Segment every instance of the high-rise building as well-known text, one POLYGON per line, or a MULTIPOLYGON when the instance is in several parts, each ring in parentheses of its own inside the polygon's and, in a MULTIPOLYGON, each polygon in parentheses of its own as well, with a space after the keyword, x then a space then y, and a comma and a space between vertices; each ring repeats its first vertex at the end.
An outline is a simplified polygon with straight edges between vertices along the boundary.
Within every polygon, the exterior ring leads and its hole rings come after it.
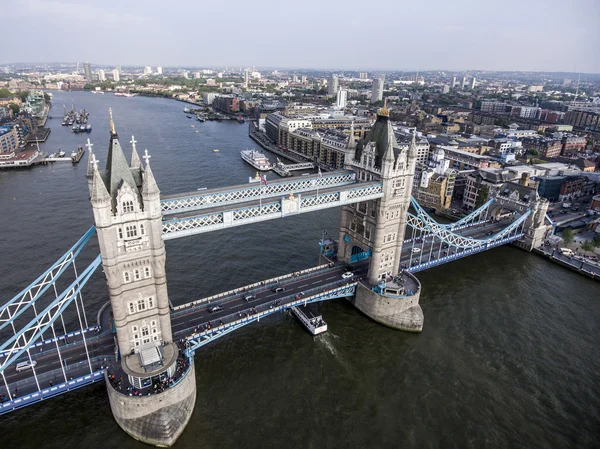
POLYGON ((97 72, 99 81, 106 81, 105 71, 101 69, 100 68, 97 72))
POLYGON ((333 74, 329 76, 328 83, 328 97, 332 97, 336 96, 338 89, 338 85, 339 85, 338 81, 338 77, 333 74))
POLYGON ((292 80, 292 82, 297 83, 299 80, 297 75, 293 75, 292 80))
POLYGON ((201 75, 199 71, 193 73, 195 74, 193 75, 194 79, 200 79, 201 75))
POLYGON ((121 65, 117 65, 116 68, 116 69, 118 72, 119 76, 120 76, 122 72, 121 69, 121 65))
POLYGON ((457 84, 457 77, 455 76, 452 77, 451 88, 455 88, 457 84))
POLYGON ((450 87, 446 84, 442 86, 441 91, 442 94, 446 94, 449 93, 450 89, 450 87))
POLYGON ((345 109, 347 102, 347 91, 340 88, 339 87, 337 94, 336 102, 336 106, 341 109, 345 109))
POLYGON ((384 83, 385 79, 383 75, 375 78, 374 77, 370 103, 375 103, 379 101, 382 101, 383 97, 383 93, 384 83))
POLYGON ((144 75, 151 75, 152 73, 152 68, 150 66, 146 66, 144 69, 144 75))
POLYGON ((302 76, 301 78, 301 82, 302 84, 306 84, 307 82, 307 76, 302 76))
POLYGON ((183 77, 187 79, 189 78, 189 72, 187 71, 183 71, 182 74, 183 77))
POLYGON ((162 75, 163 73, 162 67, 158 66, 156 70, 156 72, 158 75, 162 75))
POLYGON ((244 71, 244 84, 246 88, 248 87, 249 75, 249 70, 247 67, 244 71))
POLYGON ((87 81, 92 81, 92 76, 91 67, 90 63, 86 62, 85 64, 84 62, 84 74, 87 81))
POLYGON ((476 79, 474 76, 471 81, 471 89, 474 89, 476 86, 476 79))
POLYGON ((118 69, 115 69, 112 71, 113 79, 115 82, 119 82, 120 80, 120 74, 118 69))
POLYGON ((360 72, 359 74, 359 78, 364 80, 368 78, 368 73, 366 72, 360 72))
POLYGON ((467 77, 465 76, 463 76, 461 85, 461 89, 462 87, 463 89, 467 87, 467 77))

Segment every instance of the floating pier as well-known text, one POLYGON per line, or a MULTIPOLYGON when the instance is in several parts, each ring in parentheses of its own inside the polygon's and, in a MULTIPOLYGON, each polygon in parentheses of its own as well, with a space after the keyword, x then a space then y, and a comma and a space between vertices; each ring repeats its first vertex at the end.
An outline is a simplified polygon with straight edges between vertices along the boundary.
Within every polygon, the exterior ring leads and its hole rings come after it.
POLYGON ((315 309, 310 305, 299 307, 295 306, 291 308, 292 312, 313 336, 323 333, 327 331, 327 325, 323 319, 321 315, 317 315, 315 309))

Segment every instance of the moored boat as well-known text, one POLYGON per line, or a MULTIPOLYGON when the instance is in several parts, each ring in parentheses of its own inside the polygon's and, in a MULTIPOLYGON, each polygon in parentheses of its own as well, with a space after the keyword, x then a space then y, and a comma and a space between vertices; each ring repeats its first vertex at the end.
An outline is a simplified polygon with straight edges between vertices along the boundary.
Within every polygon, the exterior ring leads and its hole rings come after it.
POLYGON ((241 158, 255 168, 261 171, 267 171, 272 169, 272 164, 264 154, 254 149, 250 150, 242 150, 240 154, 241 154, 241 158))

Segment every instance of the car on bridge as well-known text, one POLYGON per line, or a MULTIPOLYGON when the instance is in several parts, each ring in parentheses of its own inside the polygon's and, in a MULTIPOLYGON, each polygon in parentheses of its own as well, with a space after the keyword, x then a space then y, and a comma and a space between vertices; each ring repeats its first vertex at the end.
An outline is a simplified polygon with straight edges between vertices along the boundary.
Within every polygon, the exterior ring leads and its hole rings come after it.
POLYGON ((249 301, 255 299, 256 299, 256 295, 252 294, 247 294, 249 295, 245 295, 244 298, 245 301, 249 301))
POLYGON ((223 310, 223 307, 218 305, 213 307, 208 310, 210 314, 218 312, 223 310))
POLYGON ((345 279, 351 278, 355 275, 351 272, 346 272, 342 274, 342 278, 345 279))
POLYGON ((281 286, 277 286, 272 289, 273 292, 277 293, 285 291, 285 288, 281 286))
POLYGON ((31 369, 37 365, 37 361, 24 361, 26 362, 21 362, 17 364, 15 369, 16 369, 17 372, 20 372, 27 369, 31 369))
POLYGON ((419 248, 413 248, 412 251, 412 253, 417 254, 415 253, 420 253, 421 251, 421 249, 419 248))

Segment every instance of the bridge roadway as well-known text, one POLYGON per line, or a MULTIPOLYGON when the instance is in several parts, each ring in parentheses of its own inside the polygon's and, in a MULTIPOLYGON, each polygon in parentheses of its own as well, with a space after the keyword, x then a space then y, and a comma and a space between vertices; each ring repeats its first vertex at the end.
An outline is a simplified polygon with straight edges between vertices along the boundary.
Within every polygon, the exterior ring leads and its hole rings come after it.
MULTIPOLYGON (((247 292, 240 290, 235 294, 214 301, 198 304, 193 307, 181 309, 172 313, 172 328, 175 341, 191 335, 195 330, 200 330, 211 322, 212 326, 218 326, 220 321, 227 322, 237 320, 241 314, 252 313, 252 308, 259 312, 268 308, 278 300, 282 304, 294 301, 299 293, 311 289, 327 289, 344 282, 341 276, 345 270, 341 264, 301 276, 282 280, 277 284, 284 287, 285 291, 276 293, 271 290, 275 284, 271 284, 252 289, 247 292), (209 309, 217 305, 224 309, 210 314, 209 309), (249 301, 243 299, 246 294, 252 294, 256 297, 249 301)), ((31 358, 37 362, 35 369, 42 389, 48 387, 51 381, 56 385, 64 380, 54 341, 31 350, 31 358)), ((67 377, 74 379, 90 373, 82 337, 78 335, 66 341, 60 341, 61 355, 67 367, 67 377)), ((103 320, 103 331, 98 334, 86 333, 87 344, 94 371, 107 364, 102 360, 114 356, 114 337, 108 330, 106 316, 103 320)), ((18 388, 18 398, 37 390, 31 370, 16 372, 15 367, 18 362, 28 360, 25 353, 19 360, 5 370, 5 376, 12 393, 18 388)), ((509 219, 462 230, 460 234, 476 238, 481 238, 491 231, 496 232, 507 226, 509 219)), ((368 269, 368 260, 353 265, 356 278, 366 276, 368 269)), ((408 266, 411 257, 412 243, 406 243, 402 253, 401 264, 408 266)), ((432 242, 427 241, 423 244, 414 245, 422 248, 423 258, 428 257, 432 242)), ((6 393, 2 379, 0 379, 0 395, 6 393)), ((435 241, 433 253, 435 256, 441 242, 435 241)), ((421 254, 413 254, 413 263, 421 254)))
MULTIPOLYGON (((220 321, 227 322, 237 320, 240 313, 252 313, 252 308, 259 312, 269 308, 275 301, 292 302, 300 292, 311 289, 325 289, 346 281, 341 278, 345 268, 338 264, 309 274, 280 281, 277 285, 283 286, 285 291, 276 293, 271 290, 275 284, 270 284, 244 292, 240 290, 237 294, 177 311, 172 313, 173 339, 178 340, 193 334, 194 329, 200 329, 210 322, 214 328, 220 321), (219 304, 224 310, 210 314, 209 309, 219 304), (246 302, 243 298, 248 293, 255 295, 254 299, 246 302)), ((64 381, 59 358, 56 352, 56 346, 53 341, 31 351, 31 358, 38 363, 35 368, 42 389, 49 387, 51 381, 55 385, 64 381)), ((76 378, 90 373, 85 350, 81 336, 70 338, 68 343, 64 341, 59 342, 62 357, 67 365, 67 377, 76 378)), ((94 372, 102 365, 108 365, 102 360, 114 355, 114 336, 104 329, 100 334, 90 336, 86 334, 88 348, 94 372)), ((12 393, 18 388, 17 397, 37 391, 36 385, 31 370, 17 372, 15 368, 17 362, 28 360, 26 353, 16 362, 5 370, 5 376, 12 393)), ((368 269, 368 263, 356 265, 355 276, 365 276, 368 269)), ((0 394, 6 394, 2 379, 0 379, 0 394)))

